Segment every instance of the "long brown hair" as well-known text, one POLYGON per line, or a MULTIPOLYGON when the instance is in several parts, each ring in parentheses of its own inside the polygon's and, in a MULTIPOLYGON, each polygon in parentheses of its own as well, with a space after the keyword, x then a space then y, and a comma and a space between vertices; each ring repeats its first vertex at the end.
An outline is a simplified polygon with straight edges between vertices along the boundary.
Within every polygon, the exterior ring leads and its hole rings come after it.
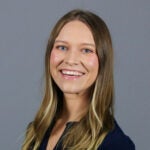
POLYGON ((62 111, 62 105, 60 99, 64 98, 62 93, 55 83, 50 74, 50 61, 49 61, 52 48, 53 48, 54 42, 59 33, 65 24, 69 22, 74 20, 78 20, 82 22, 88 26, 91 31, 93 35, 96 46, 97 54, 99 61, 99 70, 97 78, 94 84, 91 88, 90 99, 91 97, 91 102, 88 111, 84 117, 76 124, 71 128, 64 138, 63 143, 63 148, 71 148, 71 150, 86 148, 87 149, 96 149, 102 142, 104 138, 107 134, 113 127, 113 102, 114 92, 113 69, 113 51, 111 37, 108 29, 104 21, 100 17, 95 14, 91 12, 77 9, 78 10, 73 10, 64 15, 56 24, 51 33, 50 37, 48 41, 46 53, 45 58, 45 94, 41 105, 33 121, 29 126, 27 130, 25 139, 21 150, 28 150, 31 146, 33 150, 37 150, 43 138, 46 131, 56 116, 58 111, 62 111))

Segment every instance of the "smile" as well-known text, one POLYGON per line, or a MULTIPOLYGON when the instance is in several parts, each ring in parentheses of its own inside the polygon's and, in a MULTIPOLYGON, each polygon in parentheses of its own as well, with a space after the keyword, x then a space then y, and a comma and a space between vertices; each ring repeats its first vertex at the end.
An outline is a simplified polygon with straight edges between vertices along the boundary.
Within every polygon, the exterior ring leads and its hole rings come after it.
POLYGON ((61 70, 61 72, 63 75, 74 76, 80 76, 84 75, 84 73, 77 71, 65 70, 61 70))

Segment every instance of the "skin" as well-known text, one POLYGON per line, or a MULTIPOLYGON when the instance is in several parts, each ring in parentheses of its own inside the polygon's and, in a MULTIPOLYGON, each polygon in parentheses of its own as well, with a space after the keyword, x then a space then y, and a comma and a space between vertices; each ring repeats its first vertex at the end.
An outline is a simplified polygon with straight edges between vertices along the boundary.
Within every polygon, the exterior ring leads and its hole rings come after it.
POLYGON ((96 79, 98 72, 99 65, 98 58, 96 52, 96 48, 94 40, 92 33, 88 27, 80 21, 76 20, 68 23, 63 27, 55 41, 51 54, 50 59, 50 72, 54 80, 57 85, 62 91, 64 95, 63 104, 63 110, 61 114, 60 119, 58 119, 52 132, 48 143, 47 150, 51 149, 55 146, 63 131, 67 122, 72 121, 79 121, 86 111, 89 105, 89 92, 90 88, 94 83, 96 79))

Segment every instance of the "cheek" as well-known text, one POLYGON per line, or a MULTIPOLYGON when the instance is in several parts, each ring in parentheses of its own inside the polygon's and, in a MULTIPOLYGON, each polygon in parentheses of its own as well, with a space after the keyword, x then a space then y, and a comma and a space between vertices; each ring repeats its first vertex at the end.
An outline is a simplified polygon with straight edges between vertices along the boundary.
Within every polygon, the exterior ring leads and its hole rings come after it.
POLYGON ((50 57, 50 65, 53 65, 59 63, 60 59, 60 56, 55 52, 57 51, 52 50, 50 57))
POLYGON ((88 66, 92 68, 93 68, 94 71, 95 69, 98 70, 99 66, 99 64, 97 56, 91 56, 93 57, 89 57, 87 60, 88 66))

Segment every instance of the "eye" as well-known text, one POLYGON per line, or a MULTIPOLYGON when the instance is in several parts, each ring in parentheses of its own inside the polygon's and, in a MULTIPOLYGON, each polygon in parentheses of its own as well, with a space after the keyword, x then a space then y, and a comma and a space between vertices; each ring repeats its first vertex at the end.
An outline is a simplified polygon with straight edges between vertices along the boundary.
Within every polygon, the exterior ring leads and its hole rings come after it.
POLYGON ((85 49, 82 50, 83 53, 93 53, 93 50, 85 48, 85 49))
POLYGON ((67 50, 67 47, 62 45, 58 45, 57 47, 56 45, 56 49, 64 51, 67 50))

